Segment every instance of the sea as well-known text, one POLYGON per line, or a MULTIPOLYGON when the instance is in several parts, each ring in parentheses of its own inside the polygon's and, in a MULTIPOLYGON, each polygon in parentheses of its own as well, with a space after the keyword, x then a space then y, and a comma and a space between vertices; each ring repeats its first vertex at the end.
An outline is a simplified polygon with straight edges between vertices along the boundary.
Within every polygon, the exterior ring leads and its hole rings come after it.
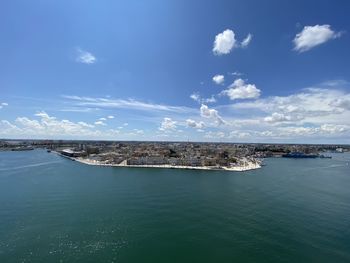
POLYGON ((202 262, 350 262, 350 153, 332 153, 332 159, 304 159, 268 158, 261 169, 243 172, 143 168, 105 167, 91 166, 72 161, 40 149, 22 152, 0 152, 0 262, 138 262, 202 262))

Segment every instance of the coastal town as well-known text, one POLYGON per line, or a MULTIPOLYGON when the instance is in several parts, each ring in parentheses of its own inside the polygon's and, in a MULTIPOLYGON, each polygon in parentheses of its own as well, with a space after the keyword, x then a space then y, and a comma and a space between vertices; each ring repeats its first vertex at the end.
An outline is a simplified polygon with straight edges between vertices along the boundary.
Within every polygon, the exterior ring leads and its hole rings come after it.
POLYGON ((221 170, 238 171, 243 171, 261 168, 263 164, 263 159, 269 157, 312 158, 331 158, 324 152, 340 152, 349 151, 350 147, 346 145, 324 145, 254 144, 216 143, 182 142, 152 142, 124 141, 120 142, 104 141, 61 141, 47 140, 27 141, 23 140, 19 141, 10 141, 2 140, 0 143, 0 150, 6 150, 19 151, 32 150, 36 148, 44 148, 49 152, 53 152, 75 161, 90 165, 126 167, 180 168, 185 169, 221 170))

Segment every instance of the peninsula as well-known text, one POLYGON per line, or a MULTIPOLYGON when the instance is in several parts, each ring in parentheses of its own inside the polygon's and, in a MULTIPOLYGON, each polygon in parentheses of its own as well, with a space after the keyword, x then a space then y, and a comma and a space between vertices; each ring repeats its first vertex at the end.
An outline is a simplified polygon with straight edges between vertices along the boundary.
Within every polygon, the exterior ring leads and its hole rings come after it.
POLYGON ((319 158, 329 157, 322 153, 332 151, 341 152, 350 150, 348 145, 319 145, 285 144, 255 144, 233 143, 178 142, 152 142, 130 141, 73 141, 51 140, 35 140, 31 141, 25 140, 2 140, 0 143, 0 150, 31 150, 35 148, 45 148, 49 152, 55 152, 64 157, 89 165, 121 167, 156 168, 181 169, 209 170, 246 171, 261 168, 263 159, 267 157, 314 158, 321 157, 319 158))

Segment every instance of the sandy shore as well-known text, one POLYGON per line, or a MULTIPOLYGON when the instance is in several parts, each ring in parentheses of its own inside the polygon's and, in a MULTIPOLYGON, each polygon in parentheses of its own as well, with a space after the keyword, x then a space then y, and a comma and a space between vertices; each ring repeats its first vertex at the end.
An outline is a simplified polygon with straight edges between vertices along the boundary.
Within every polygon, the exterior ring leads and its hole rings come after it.
POLYGON ((70 159, 84 164, 97 166, 118 167, 139 168, 153 168, 174 169, 179 169, 200 170, 212 170, 239 171, 245 171, 257 169, 261 168, 261 165, 252 163, 248 163, 250 164, 244 166, 230 167, 222 167, 194 166, 183 166, 175 165, 177 166, 164 164, 165 165, 127 165, 125 160, 120 164, 108 164, 89 159, 83 158, 77 158, 67 157, 70 159))

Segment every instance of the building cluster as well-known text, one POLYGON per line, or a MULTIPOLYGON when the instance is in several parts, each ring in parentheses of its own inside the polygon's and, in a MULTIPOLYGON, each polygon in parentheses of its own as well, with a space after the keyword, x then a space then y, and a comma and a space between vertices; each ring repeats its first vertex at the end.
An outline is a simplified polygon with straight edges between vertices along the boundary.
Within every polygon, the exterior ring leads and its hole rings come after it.
POLYGON ((97 145, 79 144, 74 148, 62 149, 60 152, 64 155, 71 157, 86 157, 90 160, 106 164, 119 164, 124 163, 128 165, 160 165, 183 166, 223 166, 227 167, 234 166, 242 166, 246 162, 251 162, 258 161, 253 158, 254 152, 254 148, 239 144, 203 143, 177 142, 121 142, 107 145, 97 145))
POLYGON ((245 144, 223 143, 180 142, 133 142, 87 141, 38 140, 31 141, 27 140, 19 140, 15 141, 7 140, 0 140, 0 150, 18 149, 36 148, 45 148, 59 152, 63 155, 74 158, 78 157, 85 158, 101 163, 108 164, 143 165, 160 165, 183 166, 242 166, 246 162, 254 163, 259 161, 260 158, 271 157, 277 157, 290 152, 299 152, 307 154, 318 153, 326 151, 336 151, 341 152, 350 150, 350 145, 328 145, 274 144, 245 144))

